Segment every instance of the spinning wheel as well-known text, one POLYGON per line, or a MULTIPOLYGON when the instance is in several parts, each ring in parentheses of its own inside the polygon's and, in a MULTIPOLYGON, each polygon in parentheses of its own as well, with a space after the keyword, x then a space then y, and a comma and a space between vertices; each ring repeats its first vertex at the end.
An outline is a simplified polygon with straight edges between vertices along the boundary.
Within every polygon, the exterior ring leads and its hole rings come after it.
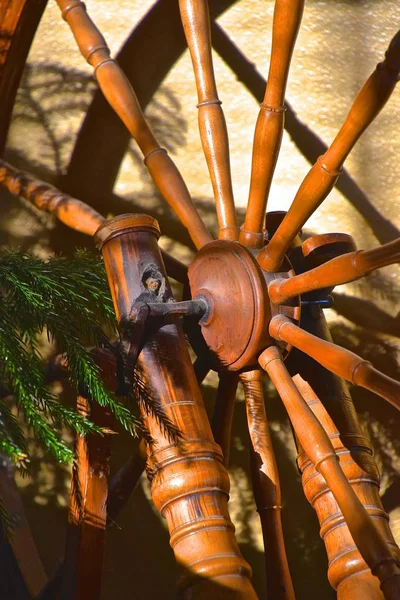
MULTIPOLYGON (((400 555, 378 496, 379 481, 369 441, 363 435, 342 378, 370 390, 400 409, 400 384, 376 370, 370 363, 331 342, 321 308, 331 305, 330 292, 337 285, 356 280, 374 270, 400 261, 400 239, 371 250, 356 250, 352 237, 330 232, 301 241, 298 232, 331 191, 354 144, 389 99, 400 73, 400 33, 392 40, 384 58, 359 92, 336 138, 305 177, 287 214, 266 212, 268 197, 284 128, 284 98, 291 57, 302 16, 304 0, 276 0, 269 76, 255 131, 249 200, 243 227, 237 223, 231 182, 227 130, 213 72, 208 6, 201 0, 180 0, 180 11, 196 79, 200 135, 214 192, 218 224, 218 240, 213 240, 199 215, 179 172, 148 126, 130 83, 110 54, 105 41, 79 0, 57 0, 84 57, 92 66, 102 92, 138 144, 155 185, 186 228, 198 252, 188 269, 158 249, 160 231, 157 221, 149 215, 125 215, 106 221, 99 212, 2 162, 0 180, 12 193, 23 196, 76 230, 93 236, 102 252, 122 337, 128 346, 125 364, 126 384, 138 360, 149 389, 178 433, 172 439, 152 416, 142 413, 153 442, 147 449, 147 467, 154 503, 168 523, 171 545, 182 572, 178 584, 182 598, 255 598, 249 565, 241 558, 227 508, 229 484, 226 468, 236 387, 240 379, 244 389, 252 452, 253 487, 263 532, 269 598, 295 598, 284 546, 280 513, 280 482, 270 439, 263 392, 263 380, 266 372, 283 401, 296 435, 305 494, 317 513, 329 560, 328 577, 340 598, 400 598, 400 555), (207 368, 217 369, 220 379, 212 431, 205 412, 198 383, 207 368), (179 303, 173 299, 167 275, 185 284, 190 293, 179 303), (180 320, 185 317, 187 334, 198 355, 197 369, 192 368, 180 320)), ((78 515, 76 526, 82 528, 78 567, 68 581, 67 556, 63 584, 72 597, 97 597, 100 581, 89 578, 95 558, 85 547, 84 525, 89 515, 78 515)), ((15 44, 20 36, 25 46, 45 3, 37 1, 35 14, 24 0, 14 0, 11 11, 4 10, 15 44)), ((13 42, 6 48, 3 72, 13 63, 13 42)), ((95 513, 104 499, 105 490, 91 508, 95 513)))

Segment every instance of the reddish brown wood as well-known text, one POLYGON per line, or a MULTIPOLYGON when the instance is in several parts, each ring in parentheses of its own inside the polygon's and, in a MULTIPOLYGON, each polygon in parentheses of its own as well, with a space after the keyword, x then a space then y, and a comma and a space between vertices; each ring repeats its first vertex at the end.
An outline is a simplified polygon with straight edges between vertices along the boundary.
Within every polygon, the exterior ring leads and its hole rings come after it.
POLYGON ((283 340, 306 353, 333 373, 355 384, 370 390, 379 395, 400 410, 400 383, 376 370, 370 363, 353 353, 332 343, 318 338, 294 325, 288 318, 282 315, 278 315, 272 319, 269 328, 271 336, 279 340, 283 340))
POLYGON ((271 600, 294 600, 295 596, 285 549, 281 517, 281 493, 279 476, 270 434, 265 407, 263 387, 264 374, 260 369, 242 373, 240 377, 245 393, 247 419, 252 447, 251 456, 251 466, 254 495, 261 522, 264 543, 267 590, 267 598, 271 600))
MULTIPOLYGON (((162 327, 146 341, 139 358, 144 377, 152 397, 157 401, 179 433, 180 439, 174 441, 151 415, 144 415, 147 428, 154 441, 149 461, 152 474, 152 494, 155 504, 167 521, 171 537, 170 541, 180 568, 181 576, 178 584, 185 598, 208 598, 214 594, 222 598, 236 597, 245 600, 257 598, 249 580, 251 570, 241 556, 235 540, 227 508, 229 480, 222 463, 221 451, 214 441, 179 322, 162 327)), ((171 301, 172 297, 157 244, 159 229, 155 220, 145 215, 126 215, 107 222, 96 234, 97 242, 101 245, 118 320, 128 316, 133 302, 143 293, 152 293, 159 302, 171 301)))
POLYGON ((289 279, 276 279, 269 284, 268 291, 271 301, 278 304, 286 302, 290 298, 314 290, 344 284, 358 279, 368 274, 374 270, 392 264, 400 262, 400 239, 371 250, 360 250, 336 257, 321 265, 289 279))
POLYGON ((387 542, 382 535, 375 527, 365 508, 358 498, 340 466, 338 459, 331 441, 326 432, 299 392, 286 369, 278 349, 272 346, 263 352, 259 359, 260 364, 267 372, 281 396, 299 441, 318 472, 323 476, 339 507, 358 549, 374 575, 378 577, 386 600, 398 598, 400 593, 400 570, 387 542))
POLYGON ((198 97, 199 123, 200 135, 209 171, 215 199, 219 229, 219 238, 231 240, 236 240, 239 232, 237 227, 230 170, 228 135, 224 116, 218 96, 213 67, 210 30, 210 20, 208 4, 207 0, 180 0, 180 11, 185 34, 190 52, 192 61, 198 97))
MULTIPOLYGON (((338 592, 338 600, 346 600, 357 597, 373 600, 382 600, 383 596, 377 578, 373 576, 357 549, 338 505, 321 474, 316 471, 312 463, 299 444, 298 464, 302 475, 302 481, 307 499, 316 511, 321 527, 321 537, 325 543, 329 562, 328 577, 331 584, 338 592)), ((326 431, 340 460, 342 469, 371 518, 391 549, 393 556, 398 557, 400 553, 394 541, 389 525, 389 518, 383 509, 379 495, 379 474, 368 446, 368 442, 359 434, 352 433, 353 443, 349 445, 350 434, 342 429, 343 433, 339 433, 338 428, 311 387, 300 375, 295 375, 294 381, 301 394, 326 431), (362 448, 366 447, 367 452, 362 448)), ((347 404, 352 402, 349 398, 347 404)))
POLYGON ((104 220, 103 216, 86 204, 65 194, 56 188, 34 177, 28 173, 18 170, 4 161, 0 161, 0 186, 4 186, 10 193, 24 198, 40 209, 54 214, 61 222, 77 231, 90 235, 93 235, 104 220))
MULTIPOLYGON (((34 177, 28 173, 17 169, 4 161, 0 160, 0 184, 12 194, 26 199, 39 209, 52 213, 63 223, 76 231, 92 236, 104 221, 104 217, 84 202, 72 197, 51 185, 34 177)), ((169 276, 181 283, 187 284, 187 266, 161 249, 164 262, 169 276)))
POLYGON ((268 80, 263 101, 260 110, 256 126, 254 139, 249 200, 244 224, 239 238, 241 243, 248 246, 259 248, 263 245, 263 237, 262 233, 268 196, 281 144, 284 126, 284 100, 291 59, 304 8, 304 0, 276 0, 275 4, 272 35, 272 47, 268 80))
POLYGON ((14 102, 28 53, 36 30, 47 2, 47 0, 3 0, 0 4, 0 96, 1 100, 0 123, 0 156, 3 155, 5 145, 14 102))
POLYGON ((122 120, 138 144, 144 156, 144 161, 156 186, 187 229, 196 247, 200 248, 212 239, 200 217, 193 203, 186 186, 177 168, 165 150, 160 147, 144 117, 136 96, 127 78, 116 62, 110 57, 110 53, 105 40, 88 15, 84 5, 80 0, 57 0, 64 18, 70 26, 81 52, 84 57, 94 69, 98 83, 107 100, 122 120))
POLYGON ((225 240, 217 240, 206 246, 195 258, 189 268, 189 280, 192 297, 204 297, 210 308, 200 322, 205 341, 221 365, 234 371, 257 364, 256 354, 268 343, 269 339, 264 323, 269 321, 270 310, 265 281, 256 261, 248 250, 236 243, 225 240))
MULTIPOLYGON (((110 448, 110 435, 91 434, 85 437, 77 436, 75 448, 76 454, 76 467, 72 479, 66 546, 61 585, 61 596, 81 600, 99 600, 101 593, 103 558, 107 520, 107 506, 110 448)), ((78 412, 106 430, 111 430, 114 421, 112 413, 109 408, 101 406, 95 402, 90 402, 80 395, 77 400, 78 412)), ((116 385, 115 368, 115 358, 105 350, 95 349, 92 354, 101 371, 101 375, 106 384, 115 390, 116 385)))
POLYGON ((228 469, 230 453, 231 433, 238 382, 238 375, 234 372, 221 372, 219 375, 219 382, 212 420, 211 427, 215 442, 221 447, 225 467, 228 469))
POLYGON ((292 240, 307 220, 330 192, 340 174, 342 166, 349 153, 361 135, 378 114, 388 100, 396 85, 400 70, 400 31, 392 41, 386 53, 384 61, 378 65, 357 96, 343 125, 327 152, 321 156, 305 178, 298 191, 290 209, 282 223, 268 245, 258 254, 258 260, 262 268, 269 271, 277 271, 292 240))
POLYGON ((4 456, 0 456, 0 497, 4 508, 12 525, 12 529, 8 543, 10 544, 25 584, 30 594, 35 598, 47 583, 47 577, 42 563, 33 537, 27 521, 24 509, 18 489, 14 477, 14 469, 8 460, 4 456))

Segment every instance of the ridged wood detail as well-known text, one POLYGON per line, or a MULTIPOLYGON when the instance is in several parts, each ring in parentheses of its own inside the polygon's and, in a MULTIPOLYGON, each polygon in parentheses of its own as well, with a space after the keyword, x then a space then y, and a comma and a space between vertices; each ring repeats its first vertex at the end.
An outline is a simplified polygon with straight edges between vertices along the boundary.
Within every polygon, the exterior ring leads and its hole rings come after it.
MULTIPOLYGON (((103 216, 87 204, 77 199, 72 197, 51 185, 34 177, 28 173, 17 169, 4 161, 0 160, 0 184, 12 194, 24 198, 39 209, 51 213, 67 226, 76 231, 89 235, 93 235, 105 220, 103 216)), ((161 249, 164 262, 169 276, 183 284, 187 284, 187 266, 161 249)))
MULTIPOLYGON (((78 435, 75 442, 76 462, 76 472, 72 479, 65 555, 62 574, 61 597, 70 597, 79 600, 100 599, 101 593, 104 548, 107 522, 107 505, 110 450, 110 435, 91 434, 85 437, 78 435)), ((78 412, 106 430, 112 428, 114 420, 111 410, 80 396, 76 399, 78 412)), ((91 354, 100 369, 102 378, 108 387, 115 390, 116 386, 114 355, 108 356, 108 351, 96 349, 91 354)))
POLYGON ((270 188, 281 144, 284 126, 284 100, 291 59, 304 8, 304 0, 276 0, 274 12, 272 35, 272 46, 269 73, 264 97, 256 124, 253 147, 251 180, 248 205, 244 225, 239 239, 242 244, 253 247, 261 247, 263 242, 262 232, 264 224, 266 207, 270 188))
POLYGON ((85 5, 78 0, 57 0, 63 16, 69 25, 76 40, 81 53, 90 65, 94 68, 97 81, 106 99, 124 123, 138 145, 144 156, 144 161, 155 184, 161 193, 188 231, 196 247, 200 248, 212 239, 195 207, 184 182, 177 168, 165 150, 160 147, 144 116, 134 91, 129 81, 120 67, 111 57, 105 39, 91 20, 86 11, 85 5))
POLYGON ((198 97, 198 113, 200 136, 209 171, 215 199, 219 229, 219 239, 236 240, 239 232, 237 227, 231 178, 228 135, 225 119, 218 96, 213 66, 210 27, 210 20, 209 9, 207 0, 180 0, 179 5, 184 30, 192 61, 198 97))
POLYGON ((264 374, 260 369, 241 373, 240 379, 244 389, 246 405, 247 419, 252 448, 251 453, 251 468, 254 496, 261 523, 264 543, 267 592, 267 599, 272 600, 294 600, 295 596, 287 559, 282 528, 281 513, 281 491, 278 470, 269 430, 265 406, 263 387, 264 374))
POLYGON ((374 368, 370 362, 363 359, 354 353, 327 341, 321 339, 303 330, 294 324, 286 316, 278 315, 271 320, 269 330, 271 336, 277 340, 284 341, 301 350, 332 372, 352 383, 363 387, 379 395, 400 410, 400 383, 382 373, 374 368))
POLYGON ((342 470, 332 443, 323 427, 309 407, 292 380, 284 364, 279 351, 276 347, 272 346, 263 352, 259 359, 261 367, 266 370, 282 399, 296 434, 301 444, 314 466, 315 470, 321 474, 339 506, 344 518, 358 549, 374 575, 378 577, 386 600, 393 600, 399 597, 400 591, 400 568, 391 553, 391 549, 381 533, 375 526, 365 508, 357 496, 342 470))
MULTIPOLYGON (((321 474, 317 472, 304 450, 299 446, 298 464, 302 475, 302 482, 307 499, 316 511, 321 527, 321 537, 325 544, 329 560, 328 576, 330 583, 338 591, 338 600, 349 600, 356 597, 372 600, 381 600, 383 596, 377 579, 372 574, 358 551, 338 505, 321 474)), ((371 455, 368 461, 359 459, 359 449, 353 446, 351 451, 343 445, 341 437, 334 423, 321 402, 308 383, 297 374, 293 380, 310 408, 323 426, 331 441, 338 457, 343 471, 363 505, 390 548, 394 557, 399 560, 400 552, 395 543, 389 525, 389 518, 383 509, 379 494, 379 474, 371 455)))
POLYGON ((400 30, 392 41, 386 53, 384 61, 380 63, 364 85, 356 98, 342 127, 331 145, 324 155, 319 158, 302 183, 286 216, 267 246, 261 250, 258 256, 258 260, 262 268, 269 271, 278 271, 284 255, 297 233, 330 192, 340 174, 343 163, 361 135, 378 114, 388 100, 398 80, 400 69, 400 30))
POLYGON ((335 257, 322 265, 288 279, 275 279, 268 285, 268 293, 272 302, 279 304, 286 302, 290 298, 310 291, 328 287, 332 287, 354 281, 368 274, 374 270, 392 264, 400 262, 400 239, 394 241, 371 250, 360 250, 335 257))
MULTIPOLYGON (((152 494, 155 504, 167 522, 171 537, 170 541, 180 568, 181 575, 178 584, 184 598, 209 598, 212 593, 222 598, 252 599, 257 597, 250 583, 251 570, 240 554, 234 535, 234 528, 229 517, 227 506, 229 487, 228 475, 222 463, 221 449, 214 442, 201 395, 191 363, 182 329, 178 322, 163 326, 146 341, 139 357, 140 366, 149 391, 179 433, 179 439, 172 439, 156 419, 144 412, 145 423, 153 440, 149 460, 152 483, 152 494)), ((103 244, 102 250, 118 320, 129 315, 132 304, 140 294, 147 293, 146 282, 149 273, 159 278, 158 301, 171 301, 172 297, 157 243, 158 230, 151 226, 152 218, 145 224, 143 215, 130 215, 116 219, 104 228, 104 235, 99 231, 96 238, 103 244)))

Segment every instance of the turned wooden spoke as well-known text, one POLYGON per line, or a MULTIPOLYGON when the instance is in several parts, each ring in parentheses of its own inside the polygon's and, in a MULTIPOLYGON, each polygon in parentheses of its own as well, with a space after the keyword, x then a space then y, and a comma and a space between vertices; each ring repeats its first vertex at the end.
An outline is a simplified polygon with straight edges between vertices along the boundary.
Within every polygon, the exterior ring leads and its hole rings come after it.
POLYGON ((111 57, 105 40, 88 15, 84 5, 80 0, 57 0, 64 18, 70 26, 82 54, 89 64, 94 68, 97 81, 106 99, 124 123, 136 141, 144 156, 144 162, 156 186, 187 229, 196 247, 200 248, 212 239, 200 217, 195 207, 184 182, 177 168, 165 150, 159 146, 144 116, 134 91, 123 71, 111 57))
MULTIPOLYGON (((66 547, 61 586, 63 597, 91 598, 100 598, 101 590, 105 536, 107 517, 107 503, 110 448, 109 436, 101 436, 97 434, 92 434, 86 437, 78 436, 76 443, 76 477, 72 478, 69 518, 66 547)), ((109 429, 113 422, 113 416, 109 409, 102 407, 95 402, 91 403, 83 397, 78 397, 78 411, 84 416, 88 417, 101 426, 109 429)))
POLYGON ((236 240, 238 235, 231 179, 228 136, 225 119, 217 93, 212 57, 209 10, 207 0, 180 0, 179 4, 184 30, 192 60, 198 96, 198 114, 200 135, 211 179, 216 205, 219 228, 219 238, 236 240))
POLYGON ((279 475, 269 430, 265 406, 263 387, 264 374, 260 369, 252 371, 245 372, 240 375, 245 394, 247 418, 252 447, 251 452, 251 467, 254 495, 261 522, 265 553, 267 596, 270 600, 294 600, 295 596, 287 559, 282 528, 281 515, 281 493, 279 475))
POLYGON ((324 429, 301 395, 289 374, 284 364, 279 351, 275 346, 271 346, 260 355, 259 362, 261 366, 269 375, 281 397, 300 443, 316 469, 324 478, 341 510, 358 549, 374 575, 379 578, 385 598, 393 600, 399 597, 400 589, 400 569, 392 556, 388 545, 376 528, 365 508, 355 493, 351 485, 342 471, 332 443, 324 429))
MULTIPOLYGON (((53 186, 34 177, 28 173, 19 170, 4 161, 0 160, 0 184, 12 194, 25 199, 41 210, 46 211, 54 215, 65 225, 78 232, 93 236, 99 227, 106 220, 103 216, 87 204, 66 194, 53 186)), ((185 284, 187 283, 187 266, 166 252, 161 250, 165 266, 169 276, 179 282, 185 284)))
POLYGON ((255 131, 253 149, 252 166, 249 199, 244 225, 240 237, 240 242, 251 247, 261 247, 263 242, 263 229, 268 196, 281 144, 284 126, 284 105, 285 93, 291 59, 304 8, 304 0, 276 0, 274 14, 272 36, 272 47, 268 80, 263 101, 261 105, 255 131))
POLYGON ((310 291, 343 284, 354 281, 368 274, 374 270, 388 265, 400 262, 400 239, 371 250, 361 250, 349 253, 336 257, 317 267, 288 279, 275 279, 268 285, 268 293, 272 303, 281 304, 291 298, 310 291))
POLYGON ((311 169, 301 185, 291 206, 285 218, 267 246, 259 253, 258 260, 263 269, 271 271, 278 271, 284 255, 297 233, 330 192, 340 174, 343 163, 360 136, 378 114, 388 100, 398 80, 400 69, 400 31, 392 41, 386 53, 384 61, 378 65, 357 96, 343 125, 330 147, 318 160, 311 169))
POLYGON ((400 383, 378 371, 368 362, 352 352, 321 339, 303 330, 291 322, 288 318, 282 315, 278 315, 271 320, 269 331, 271 336, 278 340, 285 341, 304 352, 330 371, 354 384, 365 388, 379 395, 400 410, 400 383))
MULTIPOLYGON (((161 328, 145 342, 139 358, 144 380, 153 400, 157 403, 176 433, 177 439, 173 439, 160 424, 160 420, 142 410, 146 427, 154 442, 148 461, 153 474, 151 490, 154 503, 167 522, 170 533, 170 543, 181 570, 179 585, 182 597, 202 597, 218 595, 222 598, 255 599, 256 595, 250 582, 251 570, 239 553, 227 507, 229 487, 228 475, 222 463, 221 450, 214 441, 201 395, 192 366, 181 326, 178 320, 161 328)), ((133 303, 145 290, 161 302, 172 301, 172 295, 163 266, 157 243, 159 232, 157 221, 146 215, 126 215, 107 222, 96 234, 97 242, 101 247, 118 320, 130 313, 133 303), (160 287, 153 288, 156 280, 160 287)))
POLYGON ((219 374, 219 382, 213 415, 211 423, 211 427, 215 442, 220 446, 223 454, 223 461, 225 466, 228 467, 230 454, 231 433, 238 382, 238 374, 226 371, 219 374))
POLYGON ((88 235, 94 235, 99 226, 105 221, 104 217, 95 210, 81 201, 71 197, 49 184, 42 181, 25 172, 18 170, 4 161, 0 160, 0 186, 4 187, 12 194, 24 198, 41 210, 49 212, 55 215, 61 222, 75 230, 88 235))

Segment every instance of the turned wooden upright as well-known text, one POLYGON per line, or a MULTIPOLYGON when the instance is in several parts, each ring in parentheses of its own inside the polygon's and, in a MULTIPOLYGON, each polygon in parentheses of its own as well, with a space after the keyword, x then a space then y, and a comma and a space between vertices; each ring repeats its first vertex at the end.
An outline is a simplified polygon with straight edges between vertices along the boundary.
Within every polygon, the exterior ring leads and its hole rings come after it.
MULTIPOLYGON (((140 354, 140 364, 150 392, 181 436, 175 442, 166 433, 154 417, 143 412, 144 421, 155 444, 149 449, 148 470, 154 474, 151 484, 153 500, 168 524, 171 544, 180 569, 179 587, 185 598, 236 598, 246 600, 257 597, 250 583, 251 570, 240 554, 227 508, 229 481, 220 448, 214 442, 204 405, 191 363, 181 325, 177 322, 162 327, 147 339, 140 354)), ((154 218, 144 215, 123 215, 105 223, 96 233, 96 240, 102 251, 118 320, 129 316, 132 304, 140 296, 153 290, 154 301, 173 302, 172 296, 157 242, 160 231, 154 218)))

